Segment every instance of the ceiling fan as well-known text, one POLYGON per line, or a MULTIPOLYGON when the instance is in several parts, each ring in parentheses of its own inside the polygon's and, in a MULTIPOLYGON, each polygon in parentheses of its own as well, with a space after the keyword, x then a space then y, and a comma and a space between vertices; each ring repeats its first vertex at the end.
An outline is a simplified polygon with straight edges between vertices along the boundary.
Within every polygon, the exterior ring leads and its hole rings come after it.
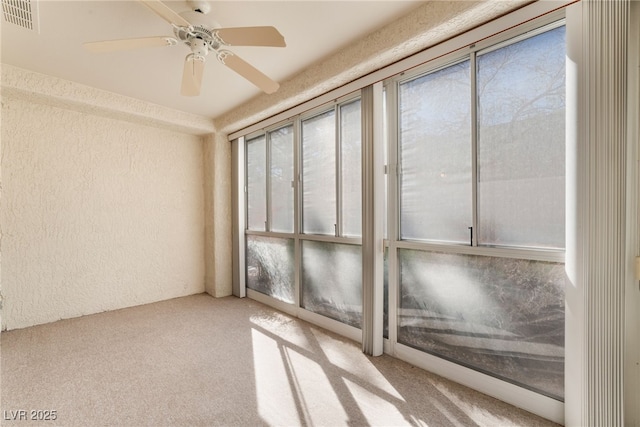
POLYGON ((284 38, 275 27, 269 26, 223 28, 207 16, 211 6, 207 1, 186 0, 192 10, 178 14, 159 0, 138 0, 173 26, 174 37, 162 36, 90 42, 82 44, 90 52, 108 52, 150 47, 175 46, 180 41, 190 47, 191 51, 185 58, 181 89, 181 96, 199 96, 205 61, 210 52, 215 54, 217 60, 249 81, 266 93, 271 94, 279 88, 279 84, 229 50, 224 48, 228 46, 251 46, 286 47, 284 38))

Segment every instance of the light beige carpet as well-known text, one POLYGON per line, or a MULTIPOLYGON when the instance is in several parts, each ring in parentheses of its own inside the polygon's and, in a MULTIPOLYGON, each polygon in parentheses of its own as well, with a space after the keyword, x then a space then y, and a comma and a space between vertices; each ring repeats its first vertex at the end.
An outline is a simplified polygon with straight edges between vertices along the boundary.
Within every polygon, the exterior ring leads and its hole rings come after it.
POLYGON ((371 358, 362 354, 358 344, 281 313, 254 301, 231 297, 218 299, 203 294, 1 333, 1 384, 0 420, 3 426, 54 426, 359 426, 550 426, 555 424, 387 356, 371 358), (27 418, 47 415, 47 411, 55 411, 55 421, 12 421, 11 417, 20 417, 24 410, 27 418))

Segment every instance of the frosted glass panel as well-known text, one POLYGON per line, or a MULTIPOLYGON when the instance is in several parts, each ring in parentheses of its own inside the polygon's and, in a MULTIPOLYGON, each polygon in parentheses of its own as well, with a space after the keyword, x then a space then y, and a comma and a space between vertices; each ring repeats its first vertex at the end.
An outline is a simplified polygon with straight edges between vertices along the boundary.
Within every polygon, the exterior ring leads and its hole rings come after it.
POLYGON ((361 236, 362 201, 361 186, 362 186, 361 165, 361 102, 358 100, 340 107, 341 123, 341 157, 342 180, 341 186, 342 206, 342 236, 361 236))
POLYGON ((302 122, 303 185, 303 233, 335 235, 336 213, 336 140, 335 114, 333 109, 325 113, 302 122))
POLYGON ((360 329, 362 314, 362 253, 361 246, 309 241, 302 241, 302 307, 308 310, 356 327, 360 329))
POLYGON ((247 209, 248 214, 247 223, 248 230, 255 230, 264 231, 266 219, 266 183, 267 179, 266 170, 266 139, 264 135, 247 142, 247 209))
POLYGON ((246 279, 247 287, 254 290, 288 303, 294 303, 295 298, 294 285, 294 272, 295 264, 293 239, 285 239, 261 237, 246 235, 247 242, 246 263, 247 274, 246 279))
POLYGON ((389 276, 388 272, 389 262, 389 249, 385 248, 384 252, 383 271, 383 338, 389 338, 389 276))
POLYGON ((411 250, 399 250, 400 276, 400 303, 398 341, 405 344, 561 400, 564 394, 564 289, 565 277, 563 264, 514 259, 427 252, 411 250))
POLYGON ((542 34, 479 56, 478 61, 478 112, 479 116, 478 167, 479 244, 517 246, 563 248, 565 231, 565 59, 565 28, 561 27, 542 34))
MULTIPOLYGON (((383 103, 382 101, 383 109, 383 161, 386 169, 388 169, 389 162, 388 159, 389 154, 388 127, 387 104, 387 91, 386 86, 383 89, 383 103)), ((388 191, 389 175, 387 170, 384 176, 384 204, 385 208, 383 216, 383 236, 387 239, 389 238, 388 225, 388 216, 389 196, 388 191)))
POLYGON ((270 152, 271 162, 270 166, 271 204, 271 226, 270 230, 276 232, 293 232, 294 225, 293 218, 293 213, 294 193, 292 185, 294 178, 294 151, 293 126, 287 126, 270 133, 270 152))
POLYGON ((400 119, 400 156, 402 171, 400 179, 401 195, 401 238, 470 243, 469 228, 472 224, 471 143, 471 102, 469 61, 460 63, 401 84, 399 91, 400 119))

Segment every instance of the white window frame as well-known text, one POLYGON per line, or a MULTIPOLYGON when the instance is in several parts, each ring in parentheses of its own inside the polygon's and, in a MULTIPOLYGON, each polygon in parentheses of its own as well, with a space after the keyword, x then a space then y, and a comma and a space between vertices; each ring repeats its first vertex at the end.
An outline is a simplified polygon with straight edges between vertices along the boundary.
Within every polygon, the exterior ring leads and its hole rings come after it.
MULTIPOLYGON (((246 286, 246 266, 243 261, 243 270, 238 272, 247 297, 274 307, 282 311, 347 337, 358 342, 362 341, 361 329, 348 325, 305 309, 301 307, 301 281, 302 241, 310 241, 343 244, 362 246, 362 237, 348 237, 340 235, 329 235, 302 233, 302 194, 302 121, 324 113, 333 109, 336 115, 336 198, 337 220, 339 225, 341 220, 341 212, 340 189, 341 183, 340 156, 340 107, 360 99, 360 92, 358 91, 341 97, 328 104, 323 104, 304 113, 279 122, 244 136, 243 148, 246 154, 246 144, 253 139, 264 135, 266 143, 267 191, 267 198, 266 202, 267 216, 265 231, 249 230, 246 225, 248 221, 248 208, 244 210, 245 225, 239 238, 243 249, 242 256, 246 256, 246 236, 254 236, 292 239, 294 243, 295 278, 294 283, 294 303, 287 303, 251 289, 246 286), (294 127, 294 229, 293 233, 271 232, 269 172, 270 160, 269 154, 270 148, 270 132, 280 129, 290 125, 294 127)), ((242 162, 244 183, 248 181, 247 155, 237 161, 242 162)), ((244 203, 248 207, 248 192, 245 184, 243 197, 244 203)), ((336 227, 341 234, 341 225, 336 227)))
POLYGON ((387 238, 384 245, 388 249, 389 301, 389 314, 388 337, 384 341, 385 352, 434 373, 438 374, 559 423, 564 421, 564 403, 533 391, 415 349, 398 342, 397 327, 399 292, 399 280, 398 249, 405 249, 519 259, 565 263, 565 250, 545 249, 507 246, 503 247, 478 245, 477 240, 477 156, 477 104, 475 100, 476 68, 475 59, 476 55, 500 48, 564 25, 564 14, 561 10, 522 28, 514 29, 471 46, 463 52, 458 51, 432 61, 425 65, 385 80, 387 120, 388 162, 386 168, 388 175, 387 238), (471 63, 472 131, 471 151, 472 155, 472 206, 474 237, 471 245, 430 241, 400 240, 400 202, 399 115, 398 89, 400 84, 455 64, 468 59, 471 63))
MULTIPOLYGON (((363 77, 311 100, 248 127, 229 134, 231 140, 261 131, 285 120, 294 120, 318 107, 369 85, 406 73, 426 63, 431 67, 439 61, 448 61, 457 56, 463 55, 470 49, 481 49, 531 30, 564 17, 564 8, 574 0, 558 0, 560 1, 535 2, 497 19, 363 77)), ((395 331, 390 324, 389 339, 385 339, 385 352, 436 373, 559 423, 564 422, 564 404, 552 399, 495 378, 410 348, 395 344, 395 331)), ((359 330, 273 299, 247 289, 247 296, 360 342, 361 334, 359 330)), ((564 262, 564 253, 524 249, 479 247, 469 246, 455 249, 461 253, 520 258, 544 261, 564 262)), ((300 213, 298 208, 295 231, 296 247, 296 264, 300 262, 300 239, 338 242, 333 236, 300 235, 300 213)), ((398 224, 394 194, 388 194, 387 224, 398 224)), ((386 247, 404 245, 410 249, 415 242, 398 242, 395 227, 389 227, 386 247)), ((396 316, 397 296, 389 292, 389 319, 396 316)), ((390 177, 397 173, 393 165, 398 163, 393 153, 389 153, 387 170, 390 177)), ((296 168, 296 206, 300 206, 300 170, 296 168)), ((397 267, 390 262, 389 274, 397 274, 397 267)), ((431 247, 429 243, 416 243, 421 248, 431 247)), ((445 245, 437 245, 438 251, 446 251, 445 245)), ((300 153, 296 143, 296 158, 299 163, 300 153)), ((298 293, 300 278, 296 276, 296 289, 298 293)), ((382 92, 381 85, 376 85, 379 89, 379 97, 382 92)), ((299 120, 296 130, 299 139, 299 120)), ((295 299, 299 301, 299 292, 295 299)), ((378 110, 377 116, 383 114, 378 110)), ((241 238, 244 242, 244 232, 241 238)))

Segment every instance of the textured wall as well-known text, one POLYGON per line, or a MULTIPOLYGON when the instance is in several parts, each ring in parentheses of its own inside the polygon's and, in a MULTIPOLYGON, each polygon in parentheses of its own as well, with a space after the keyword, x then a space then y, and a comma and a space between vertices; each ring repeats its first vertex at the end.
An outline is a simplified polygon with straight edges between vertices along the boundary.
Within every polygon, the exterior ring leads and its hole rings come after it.
POLYGON ((2 291, 4 298, 3 329, 14 329, 76 316, 141 304, 204 291, 204 244, 203 143, 200 137, 33 102, 19 92, 8 94, 4 90, 2 101, 2 157, 3 189, 0 219, 2 226, 2 291))
POLYGON ((125 121, 157 127, 191 134, 202 135, 210 134, 215 131, 212 119, 153 104, 140 100, 83 85, 70 81, 18 68, 10 65, 2 64, 2 96, 18 96, 22 99, 43 104, 63 107, 70 110, 93 114, 125 121))
POLYGON ((232 292, 232 220, 231 189, 232 185, 231 166, 231 144, 227 141, 226 134, 209 135, 204 140, 205 194, 206 227, 205 231, 206 253, 206 277, 205 282, 206 292, 216 297, 229 296, 232 292))

